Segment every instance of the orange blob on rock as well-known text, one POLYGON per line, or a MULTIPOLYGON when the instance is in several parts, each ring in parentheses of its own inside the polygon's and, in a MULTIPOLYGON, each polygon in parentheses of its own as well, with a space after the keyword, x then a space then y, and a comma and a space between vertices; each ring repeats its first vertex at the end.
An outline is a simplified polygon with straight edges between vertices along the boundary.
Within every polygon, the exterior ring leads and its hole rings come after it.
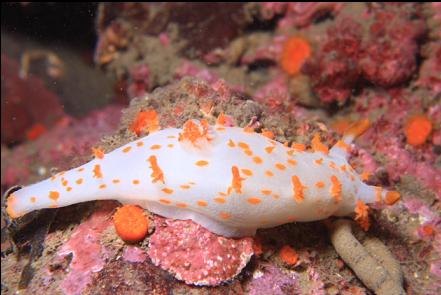
POLYGON ((293 248, 288 245, 286 245, 282 247, 279 253, 280 257, 284 263, 288 264, 289 265, 294 265, 297 263, 298 259, 299 258, 297 253, 293 248))
POLYGON ((132 242, 132 243, 140 241, 145 238, 148 232, 149 223, 147 218, 143 209, 138 206, 134 205, 124 205, 117 210, 113 217, 113 222, 117 233, 121 238, 123 240, 127 242, 132 242))
POLYGON ((302 66, 306 60, 306 59, 310 57, 312 52, 310 45, 306 40, 300 37, 290 37, 285 43, 283 47, 281 59, 280 63, 283 70, 288 74, 293 75, 299 73, 302 66))
POLYGON ((406 136, 407 142, 409 144, 415 146, 421 145, 425 143, 432 130, 432 123, 426 116, 422 115, 417 115, 410 118, 407 122, 404 128, 404 132, 406 136))
POLYGON ((144 131, 153 132, 158 131, 160 128, 158 116, 157 112, 154 110, 149 110, 145 111, 140 111, 135 119, 131 125, 129 129, 133 132, 138 136, 144 131))

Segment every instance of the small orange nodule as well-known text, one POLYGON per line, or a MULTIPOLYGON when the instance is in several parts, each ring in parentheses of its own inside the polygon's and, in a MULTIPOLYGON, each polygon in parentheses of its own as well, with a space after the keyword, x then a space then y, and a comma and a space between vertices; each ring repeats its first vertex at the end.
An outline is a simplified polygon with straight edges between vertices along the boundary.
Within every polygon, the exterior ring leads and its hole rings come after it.
POLYGON ((105 154, 104 153, 101 149, 98 149, 92 148, 93 155, 97 158, 99 159, 103 159, 105 154))
POLYGON ((42 124, 41 123, 37 123, 32 126, 26 132, 26 138, 29 140, 34 140, 38 138, 42 135, 47 132, 47 131, 46 127, 42 124))
POLYGON ((146 110, 148 111, 143 111, 139 112, 137 116, 129 128, 132 132, 133 132, 138 136, 145 130, 149 132, 149 133, 154 132, 160 129, 160 128, 157 111, 153 110, 146 110))
POLYGON ((408 144, 415 146, 421 145, 425 143, 432 130, 432 123, 427 116, 423 115, 417 115, 410 118, 405 125, 404 131, 408 144))
POLYGON ((283 70, 288 74, 293 75, 299 73, 304 62, 311 56, 312 52, 311 47, 307 40, 303 38, 299 37, 291 37, 284 43, 280 63, 283 70))
POLYGON ((117 210, 113 217, 113 221, 116 231, 120 238, 127 242, 137 242, 142 240, 147 235, 149 224, 148 220, 143 209, 135 205, 124 205, 117 210))
POLYGON ((284 245, 280 250, 279 255, 283 262, 289 265, 295 265, 297 262, 299 257, 297 253, 293 248, 288 245, 284 245))
POLYGON ((396 191, 390 191, 386 193, 385 201, 387 205, 392 205, 396 203, 400 198, 400 193, 396 191))

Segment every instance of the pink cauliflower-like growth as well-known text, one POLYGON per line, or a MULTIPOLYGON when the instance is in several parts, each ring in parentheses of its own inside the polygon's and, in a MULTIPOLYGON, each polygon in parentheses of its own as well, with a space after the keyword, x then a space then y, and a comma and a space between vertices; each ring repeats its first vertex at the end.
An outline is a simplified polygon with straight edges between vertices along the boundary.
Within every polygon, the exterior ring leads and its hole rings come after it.
POLYGON ((360 24, 349 18, 344 18, 328 29, 327 34, 327 39, 321 46, 314 58, 307 62, 303 68, 303 72, 312 78, 312 86, 314 91, 324 103, 329 103, 334 101, 341 102, 345 101, 351 94, 352 89, 354 88, 360 77, 360 70, 357 63, 361 46, 362 36, 362 30, 360 24))
POLYGON ((426 30, 424 22, 420 19, 412 20, 410 15, 404 12, 397 13, 392 11, 378 11, 375 15, 375 20, 369 29, 369 40, 364 48, 359 61, 359 65, 364 78, 376 85, 385 87, 389 87, 397 85, 407 81, 415 72, 417 67, 418 41, 424 34, 426 30))
POLYGON ((426 29, 425 23, 419 18, 418 9, 412 6, 407 7, 398 5, 387 5, 375 8, 364 16, 372 20, 372 24, 367 28, 362 27, 357 21, 348 17, 340 18, 335 25, 328 29, 324 42, 319 45, 314 57, 305 64, 302 71, 310 77, 312 81, 313 90, 323 103, 339 102, 343 103, 349 98, 352 92, 367 82, 386 88, 397 86, 408 81, 415 73, 417 69, 417 57, 419 53, 419 40, 425 35, 426 29))
POLYGON ((189 220, 172 220, 159 217, 155 217, 155 222, 156 228, 154 233, 150 238, 148 254, 154 264, 171 273, 178 279, 184 281, 189 284, 214 286, 233 278, 245 267, 253 254, 253 242, 252 238, 231 239, 216 235, 199 225, 189 220))
POLYGON ((285 15, 278 21, 278 28, 286 28, 294 26, 303 27, 310 25, 317 19, 328 14, 336 16, 344 5, 343 3, 331 2, 286 2, 282 3, 276 2, 264 2, 260 4, 260 10, 261 14, 264 19, 271 19, 277 15, 285 15))

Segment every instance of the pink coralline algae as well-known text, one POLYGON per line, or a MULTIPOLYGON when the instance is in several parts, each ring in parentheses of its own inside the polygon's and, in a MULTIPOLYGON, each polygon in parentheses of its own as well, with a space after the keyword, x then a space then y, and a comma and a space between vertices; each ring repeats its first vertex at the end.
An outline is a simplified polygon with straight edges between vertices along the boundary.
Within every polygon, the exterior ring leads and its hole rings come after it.
POLYGON ((95 212, 89 219, 78 226, 69 239, 60 249, 57 254, 60 259, 68 255, 72 254, 72 259, 69 266, 69 272, 62 282, 61 287, 65 294, 80 294, 92 281, 92 274, 101 270, 105 264, 105 257, 101 256, 105 253, 104 245, 103 247, 100 242, 101 235, 111 224, 111 214, 114 208, 111 202, 107 204, 95 212))
POLYGON ((287 274, 283 272, 279 268, 272 264, 268 264, 263 266, 262 270, 257 270, 253 273, 253 277, 247 285, 246 284, 245 290, 249 295, 268 294, 280 295, 287 294, 300 294, 301 290, 299 281, 296 275, 292 273, 287 274))
POLYGON ((323 102, 328 103, 335 101, 340 102, 345 101, 351 94, 352 89, 356 86, 360 76, 360 70, 357 64, 361 45, 362 35, 362 30, 360 24, 349 18, 344 18, 334 26, 329 28, 327 32, 327 40, 321 46, 314 58, 304 64, 303 72, 312 78, 312 83, 313 89, 316 94, 323 102))
POLYGON ((140 263, 145 261, 147 257, 147 253, 142 249, 138 247, 134 246, 128 245, 124 250, 122 255, 123 259, 129 262, 136 263, 140 263))
POLYGON ((292 26, 303 27, 310 25, 318 18, 324 15, 330 14, 336 16, 345 4, 333 2, 316 2, 312 3, 298 2, 287 2, 283 3, 269 2, 260 3, 262 17, 265 19, 271 19, 276 15, 284 14, 284 16, 278 23, 279 28, 287 28, 292 26))
MULTIPOLYGON (((366 116, 374 110, 387 109, 388 115, 383 117, 373 125, 359 141, 362 146, 369 147, 369 150, 378 154, 382 154, 387 160, 384 166, 389 176, 392 181, 398 181, 402 176, 407 175, 412 176, 427 188, 433 190, 440 200, 441 198, 441 173, 440 169, 435 167, 434 163, 436 156, 431 148, 417 148, 407 147, 404 139, 395 134, 402 134, 402 130, 409 114, 415 110, 421 108, 421 98, 406 91, 392 91, 387 95, 367 91, 357 100, 356 108, 361 116, 366 116)), ((436 107, 431 108, 431 115, 438 121, 436 114, 436 107)))
POLYGON ((147 94, 150 89, 151 85, 150 78, 150 71, 148 65, 144 64, 140 64, 133 67, 130 72, 130 79, 127 92, 129 97, 141 97, 147 94))
POLYGON ((350 96, 352 91, 357 88, 365 81, 384 87, 393 87, 408 81, 417 70, 417 56, 419 52, 419 41, 425 35, 426 27, 423 21, 417 16, 416 9, 410 9, 414 14, 405 10, 394 10, 392 5, 381 9, 374 9, 368 17, 372 18, 372 23, 366 30, 356 21, 348 17, 341 17, 334 26, 328 29, 326 39, 319 47, 315 56, 305 64, 303 70, 312 80, 313 89, 317 96, 325 103, 346 101, 350 96))
POLYGON ((418 19, 411 20, 409 15, 392 11, 378 11, 375 15, 375 20, 369 29, 369 40, 362 52, 360 57, 359 64, 363 77, 374 84, 385 87, 395 86, 408 80, 415 72, 417 65, 416 57, 418 52, 418 45, 417 41, 424 35, 426 28, 424 22, 418 19))
POLYGON ((213 234, 201 226, 189 220, 172 220, 156 217, 155 222, 156 228, 154 233, 150 238, 148 254, 154 264, 171 273, 178 279, 184 281, 189 284, 200 285, 208 285, 213 286, 232 279, 243 269, 250 259, 253 254, 252 246, 253 242, 252 238, 230 239, 213 234))

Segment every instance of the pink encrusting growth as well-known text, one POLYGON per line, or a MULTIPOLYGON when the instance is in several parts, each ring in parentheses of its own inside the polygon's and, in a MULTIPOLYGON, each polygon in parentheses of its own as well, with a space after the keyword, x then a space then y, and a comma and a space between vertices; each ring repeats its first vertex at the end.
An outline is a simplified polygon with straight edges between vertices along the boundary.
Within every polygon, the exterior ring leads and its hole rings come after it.
POLYGON ((95 159, 80 167, 56 174, 51 178, 19 190, 8 196, 7 211, 11 217, 18 217, 37 209, 58 207, 86 201, 104 199, 115 199, 121 202, 138 205, 160 215, 175 219, 190 219, 217 234, 232 237, 254 235, 257 228, 267 228, 295 221, 311 221, 324 219, 330 216, 344 216, 355 212, 360 223, 367 230, 368 211, 366 204, 380 202, 391 205, 399 199, 399 194, 388 192, 365 184, 347 162, 349 143, 369 127, 369 122, 363 119, 347 130, 342 140, 330 149, 322 143, 319 134, 315 134, 309 150, 304 145, 293 143, 291 148, 272 139, 273 133, 267 129, 262 133, 256 133, 250 128, 211 126, 204 120, 188 120, 182 129, 171 128, 156 132, 121 147, 105 155, 95 149, 95 159))

